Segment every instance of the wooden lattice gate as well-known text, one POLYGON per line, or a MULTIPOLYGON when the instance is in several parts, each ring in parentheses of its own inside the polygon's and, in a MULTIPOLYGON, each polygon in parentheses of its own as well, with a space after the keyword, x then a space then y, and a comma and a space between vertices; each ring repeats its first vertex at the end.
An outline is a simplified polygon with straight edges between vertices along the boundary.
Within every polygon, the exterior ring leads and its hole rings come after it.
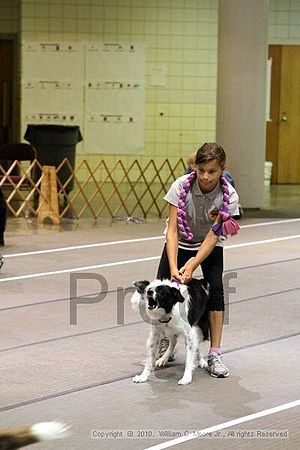
MULTIPOLYGON (((57 192, 60 203, 60 219, 71 214, 76 219, 91 217, 95 219, 106 217, 114 218, 120 216, 149 218, 150 217, 164 217, 167 213, 167 203, 162 199, 173 181, 184 173, 185 165, 182 159, 172 162, 168 159, 158 162, 152 159, 142 164, 137 160, 132 161, 127 168, 121 159, 111 166, 103 159, 93 168, 85 159, 74 169, 66 158, 56 169, 57 192), (67 171, 70 175, 62 185, 60 179, 60 171, 67 171)), ((30 165, 26 166, 15 160, 6 172, 0 164, 0 186, 4 192, 9 212, 14 217, 30 216, 38 216, 39 197, 44 195, 41 192, 41 184, 45 175, 39 162, 35 160, 30 165), (19 176, 17 180, 12 174, 16 169, 19 176)), ((43 202, 48 201, 43 196, 43 202)))

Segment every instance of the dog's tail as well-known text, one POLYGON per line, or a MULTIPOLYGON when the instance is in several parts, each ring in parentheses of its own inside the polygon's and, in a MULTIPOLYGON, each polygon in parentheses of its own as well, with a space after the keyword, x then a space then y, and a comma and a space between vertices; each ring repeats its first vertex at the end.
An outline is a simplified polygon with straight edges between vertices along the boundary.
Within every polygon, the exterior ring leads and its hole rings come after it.
POLYGON ((47 440, 57 439, 66 437, 70 435, 69 427, 65 424, 58 422, 43 422, 28 426, 11 429, 4 430, 0 430, 0 450, 12 450, 16 449, 47 440))

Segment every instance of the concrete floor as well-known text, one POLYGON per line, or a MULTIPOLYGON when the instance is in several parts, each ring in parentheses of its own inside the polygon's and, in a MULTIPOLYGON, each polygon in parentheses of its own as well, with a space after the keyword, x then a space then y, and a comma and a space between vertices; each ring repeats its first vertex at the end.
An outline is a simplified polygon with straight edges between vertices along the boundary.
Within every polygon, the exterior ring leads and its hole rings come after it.
POLYGON ((183 371, 184 357, 183 343, 179 342, 175 362, 153 374, 149 382, 139 385, 133 384, 131 378, 142 370, 148 327, 130 306, 130 287, 134 280, 154 278, 163 242, 164 221, 154 221, 145 224, 123 223, 101 223, 66 221, 59 226, 38 225, 35 221, 9 220, 6 236, 5 263, 0 275, 0 356, 1 360, 0 415, 2 428, 49 420, 61 420, 72 425, 73 435, 65 440, 34 445, 36 449, 97 449, 122 450, 175 448, 186 449, 299 449, 300 445, 299 423, 300 407, 292 403, 300 399, 300 305, 299 301, 300 241, 300 219, 295 216, 295 208, 286 209, 281 218, 278 212, 283 206, 279 205, 248 214, 240 221, 241 229, 239 236, 227 240, 225 254, 225 279, 228 283, 226 320, 223 339, 224 359, 231 372, 229 379, 215 379, 199 368, 191 385, 182 388, 176 384, 183 371), (78 295, 82 296, 76 310, 77 324, 70 324, 70 307, 75 303, 70 298, 70 280, 83 274, 87 278, 78 280, 78 295), (173 440, 194 430, 204 430, 215 426, 214 434, 195 439, 173 440), (283 437, 262 437, 264 431, 283 432, 283 437), (92 300, 101 291, 103 299, 92 300), (100 438, 101 433, 109 433, 107 438, 100 438), (91 439, 92 429, 98 438, 91 439))

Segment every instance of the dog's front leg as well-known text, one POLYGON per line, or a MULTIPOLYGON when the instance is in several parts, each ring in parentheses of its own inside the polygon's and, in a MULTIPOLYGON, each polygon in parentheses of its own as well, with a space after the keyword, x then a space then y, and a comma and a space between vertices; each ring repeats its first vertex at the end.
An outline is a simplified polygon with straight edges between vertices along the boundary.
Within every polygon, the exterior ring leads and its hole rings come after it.
POLYGON ((145 367, 143 371, 140 375, 136 375, 133 379, 134 384, 135 383, 140 383, 145 382, 147 381, 154 366, 155 357, 156 355, 161 338, 161 336, 156 334, 152 327, 149 338, 147 342, 147 357, 145 367))
POLYGON ((186 385, 191 383, 194 369, 196 367, 198 359, 198 353, 199 339, 197 331, 193 326, 189 334, 187 332, 185 337, 186 343, 186 361, 184 374, 182 378, 178 382, 179 385, 186 385))
POLYGON ((170 356, 172 356, 177 342, 177 335, 173 335, 170 339, 169 337, 169 345, 166 351, 160 358, 155 361, 155 366, 158 367, 163 367, 168 361, 170 356))

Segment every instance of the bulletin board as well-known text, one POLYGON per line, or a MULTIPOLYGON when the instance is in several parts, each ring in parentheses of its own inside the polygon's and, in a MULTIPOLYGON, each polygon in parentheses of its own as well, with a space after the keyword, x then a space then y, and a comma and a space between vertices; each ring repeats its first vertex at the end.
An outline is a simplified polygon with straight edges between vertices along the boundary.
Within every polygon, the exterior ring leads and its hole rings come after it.
POLYGON ((125 154, 142 153, 144 148, 145 62, 144 45, 133 43, 99 42, 95 43, 58 43, 24 42, 22 48, 22 137, 28 124, 79 125, 84 139, 78 147, 79 151, 89 153, 111 153, 125 154))

